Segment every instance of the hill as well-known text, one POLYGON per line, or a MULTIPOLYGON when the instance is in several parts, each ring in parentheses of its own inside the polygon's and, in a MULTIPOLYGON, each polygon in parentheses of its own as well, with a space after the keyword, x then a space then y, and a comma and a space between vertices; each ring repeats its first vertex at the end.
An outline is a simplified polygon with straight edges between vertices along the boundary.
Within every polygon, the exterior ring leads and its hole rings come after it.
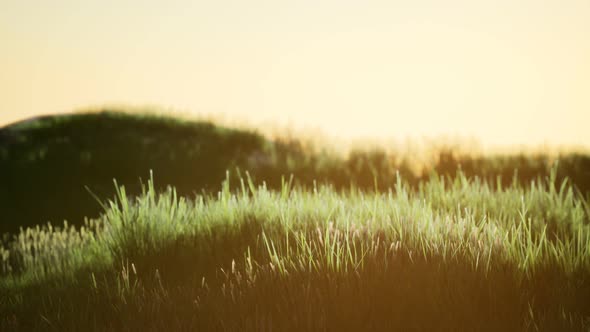
MULTIPOLYGON (((474 156, 460 153, 450 148, 432 151, 434 161, 417 169, 408 155, 376 149, 354 150, 346 156, 340 156, 312 146, 296 139, 269 139, 255 131, 231 129, 204 121, 188 121, 160 115, 130 114, 116 110, 105 110, 100 112, 81 114, 39 117, 0 128, 0 232, 15 232, 19 228, 52 222, 56 225, 67 219, 71 224, 81 225, 85 217, 97 217, 103 209, 87 188, 97 197, 105 199, 113 196, 115 191, 114 179, 127 188, 127 194, 133 196, 140 193, 140 178, 148 179, 152 170, 159 186, 159 191, 170 185, 175 187, 180 196, 192 196, 198 193, 217 191, 228 170, 237 178, 237 170, 248 171, 255 183, 265 182, 269 188, 281 188, 283 176, 293 175, 297 186, 313 186, 315 182, 330 184, 337 190, 350 188, 351 183, 362 190, 387 190, 395 185, 397 172, 415 189, 434 172, 454 179, 460 173, 470 178, 478 177, 495 186, 505 186, 515 181, 528 186, 532 180, 548 176, 555 158, 540 154, 474 156)), ((590 156, 581 154, 560 155, 556 178, 558 185, 567 177, 577 190, 587 196, 590 191, 590 156)))
POLYGON ((184 121, 177 118, 109 112, 35 118, 0 129, 0 214, 2 229, 11 233, 0 239, 0 331, 97 331, 216 330, 233 331, 400 330, 587 331, 590 326, 590 244, 589 157, 579 154, 472 155, 447 148, 431 151, 431 161, 416 166, 413 149, 405 154, 381 149, 352 150, 348 155, 337 155, 297 139, 269 139, 254 131, 230 129, 203 121, 184 121), (41 224, 50 219, 53 223, 16 232, 21 227, 41 224), (69 226, 59 222, 67 217, 69 226))
POLYGON ((146 179, 152 169, 162 184, 174 184, 182 194, 188 195, 200 189, 209 189, 214 184, 218 185, 225 176, 225 170, 235 165, 245 165, 249 156, 263 149, 266 143, 265 139, 256 133, 222 128, 206 122, 184 122, 177 119, 147 115, 135 115, 107 111, 97 113, 42 117, 10 125, 0 130, 0 201, 1 231, 13 231, 20 226, 29 226, 49 221, 60 223, 65 219, 80 224, 84 216, 95 217, 101 210, 100 205, 84 187, 88 187, 98 197, 112 197, 114 191, 113 178, 130 189, 130 195, 137 192, 140 177, 146 179))

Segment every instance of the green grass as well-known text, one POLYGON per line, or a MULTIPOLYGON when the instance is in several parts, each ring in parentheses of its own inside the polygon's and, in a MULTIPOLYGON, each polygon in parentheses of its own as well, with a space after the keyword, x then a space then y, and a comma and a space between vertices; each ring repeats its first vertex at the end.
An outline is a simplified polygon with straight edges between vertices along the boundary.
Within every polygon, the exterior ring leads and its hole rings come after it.
POLYGON ((414 188, 398 175, 391 188, 372 192, 354 186, 340 191, 333 185, 304 186, 284 179, 277 191, 254 183, 248 175, 239 182, 228 176, 218 193, 185 198, 172 189, 159 191, 150 180, 138 197, 132 197, 120 186, 114 199, 105 204, 103 215, 82 228, 71 226, 55 227, 47 226, 24 230, 3 244, 0 286, 0 330, 158 331, 162 330, 279 331, 333 331, 392 330, 587 331, 590 327, 590 203, 567 184, 558 183, 555 167, 548 177, 523 185, 516 181, 505 187, 457 174, 452 178, 433 175, 414 188))
POLYGON ((531 181, 549 176, 556 157, 560 160, 555 179, 559 186, 567 177, 571 184, 584 195, 590 195, 590 158, 587 154, 565 153, 557 156, 540 153, 477 155, 444 145, 425 151, 405 151, 389 150, 385 147, 352 150, 342 155, 319 143, 301 140, 296 137, 282 137, 271 139, 254 130, 228 128, 206 121, 195 121, 154 114, 129 114, 122 110, 106 110, 98 112, 38 118, 0 128, 0 233, 15 233, 22 227, 32 227, 49 222, 60 224, 66 219, 71 225, 82 226, 85 217, 97 218, 102 210, 87 189, 103 199, 115 195, 112 184, 113 177, 127 187, 128 194, 134 196, 140 194, 138 179, 148 177, 151 169, 156 174, 160 190, 170 185, 175 187, 179 196, 193 198, 196 194, 217 192, 227 170, 231 170, 235 181, 239 178, 237 170, 248 170, 254 182, 260 184, 265 181, 269 189, 280 190, 282 176, 293 174, 297 185, 311 190, 315 182, 330 185, 340 192, 348 190, 351 184, 363 191, 379 190, 384 193, 397 182, 396 174, 400 173, 414 191, 435 172, 441 175, 455 178, 460 170, 469 179, 479 178, 494 187, 510 185, 514 179, 526 187, 531 181), (416 160, 418 155, 425 155, 425 161, 416 160))

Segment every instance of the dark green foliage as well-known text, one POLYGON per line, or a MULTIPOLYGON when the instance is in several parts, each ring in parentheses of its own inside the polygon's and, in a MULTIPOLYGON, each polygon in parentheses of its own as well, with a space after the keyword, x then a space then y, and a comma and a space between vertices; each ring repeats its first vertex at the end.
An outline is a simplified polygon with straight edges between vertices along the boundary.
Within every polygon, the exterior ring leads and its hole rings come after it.
POLYGON ((0 133, 0 147, 2 151, 0 162, 0 217, 0 231, 14 231, 21 227, 66 220, 79 225, 85 216, 96 217, 101 210, 100 205, 84 187, 88 188, 99 197, 112 197, 114 193, 113 179, 129 188, 129 195, 139 194, 139 179, 148 177, 150 170, 157 174, 163 185, 174 184, 181 195, 192 195, 203 190, 215 190, 225 176, 226 169, 246 163, 248 157, 265 146, 265 140, 255 133, 221 128, 207 122, 189 123, 157 116, 135 116, 122 113, 105 112, 101 113, 42 118, 5 128, 0 133))

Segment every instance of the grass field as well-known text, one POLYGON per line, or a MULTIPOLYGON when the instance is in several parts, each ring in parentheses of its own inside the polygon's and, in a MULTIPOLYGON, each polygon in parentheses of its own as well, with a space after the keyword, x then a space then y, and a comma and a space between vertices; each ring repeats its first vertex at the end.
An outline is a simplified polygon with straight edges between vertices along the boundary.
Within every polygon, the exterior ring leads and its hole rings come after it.
POLYGON ((109 204, 102 218, 88 222, 84 228, 43 226, 23 231, 2 249, 2 330, 84 330, 88 331, 193 330, 503 330, 582 331, 590 328, 590 235, 588 202, 579 199, 568 185, 556 187, 550 178, 526 188, 516 185, 494 191, 486 184, 460 176, 452 182, 434 176, 414 193, 401 179, 391 191, 383 193, 364 193, 356 189, 341 194, 326 186, 304 191, 284 184, 281 191, 271 191, 247 181, 236 184, 238 191, 232 191, 227 181, 219 195, 188 200, 178 197, 173 189, 157 194, 150 180, 142 196, 129 200, 123 187, 109 204))
POLYGON ((408 147, 392 148, 386 146, 362 147, 338 154, 333 148, 314 141, 291 137, 270 138, 253 129, 232 129, 213 123, 153 114, 131 114, 115 110, 106 110, 98 112, 45 117, 14 124, 0 129, 0 206, 0 232, 17 232, 19 228, 52 222, 60 224, 65 220, 74 225, 81 226, 85 217, 97 218, 103 210, 86 188, 102 199, 114 196, 113 178, 126 187, 130 195, 140 194, 139 178, 148 178, 151 170, 155 173, 159 191, 169 185, 174 186, 181 197, 192 197, 196 194, 217 193, 228 169, 236 181, 240 172, 247 170, 256 184, 266 183, 269 189, 280 190, 282 177, 293 175, 295 183, 309 189, 316 183, 332 185, 336 191, 348 190, 351 184, 363 191, 386 191, 396 184, 398 172, 414 190, 431 176, 432 172, 453 178, 461 171, 468 179, 477 177, 493 186, 499 182, 504 186, 510 185, 514 179, 524 186, 529 186, 532 180, 549 176, 555 160, 560 159, 555 178, 559 186, 566 178, 583 195, 590 197, 590 155, 586 153, 564 153, 552 155, 543 152, 533 153, 525 151, 520 153, 481 155, 444 142, 435 146, 412 149, 408 147))
MULTIPOLYGON (((89 123, 100 118, 111 133, 112 144, 118 143, 115 126, 134 125, 128 130, 129 140, 148 144, 152 149, 142 149, 143 159, 123 154, 134 142, 119 147, 121 160, 147 160, 145 164, 117 173, 137 178, 146 166, 172 159, 157 157, 160 142, 144 142, 151 135, 160 135, 167 144, 177 128, 185 128, 176 140, 186 139, 186 149, 205 132, 212 148, 220 137, 229 141, 208 150, 211 155, 234 146, 235 154, 215 157, 213 164, 224 168, 183 179, 178 169, 167 169, 168 162, 162 164, 138 191, 125 182, 119 182, 110 201, 100 193, 94 203, 103 211, 100 216, 69 224, 45 223, 5 235, 0 252, 0 331, 292 331, 588 331, 590 327, 590 206, 585 179, 587 156, 563 156, 556 165, 547 157, 499 157, 459 159, 453 154, 440 158, 428 171, 418 175, 401 166, 404 162, 380 152, 352 153, 347 158, 312 153, 291 143, 269 141, 260 135, 191 124, 110 114, 73 119, 89 123), (218 182, 206 190, 199 190, 195 178, 218 182), (174 180, 194 190, 164 188, 174 180), (226 173, 226 162, 241 170, 226 173), (251 151, 241 147, 250 141, 251 151)), ((77 128, 71 118, 45 126, 11 128, 13 143, 6 145, 3 171, 12 170, 14 179, 25 175, 15 167, 18 161, 29 169, 59 165, 60 158, 51 156, 51 151, 68 151, 62 157, 73 161, 84 132, 97 131, 97 125, 67 136, 65 128, 77 128), (15 154, 40 150, 42 138, 51 143, 44 157, 15 159, 15 154), (54 137, 68 137, 60 143, 54 137)), ((34 199, 58 206, 53 211, 65 211, 75 203, 55 199, 62 194, 58 186, 52 200, 47 184, 30 182, 31 187, 17 188, 23 194, 39 190, 34 199)), ((109 155, 109 150, 99 151, 100 144, 88 139, 91 159, 109 155)), ((207 160, 196 151, 190 162, 205 164, 207 160)), ((3 188, 3 202, 16 202, 3 188)), ((19 225, 16 211, 8 222, 19 225)), ((89 164, 95 168, 114 159, 89 164)))

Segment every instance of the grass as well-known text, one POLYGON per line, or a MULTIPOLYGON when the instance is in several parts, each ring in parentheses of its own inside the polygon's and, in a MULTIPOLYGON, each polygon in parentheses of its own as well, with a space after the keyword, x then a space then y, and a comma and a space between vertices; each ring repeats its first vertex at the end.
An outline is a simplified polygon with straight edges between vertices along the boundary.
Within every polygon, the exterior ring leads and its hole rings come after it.
POLYGON ((189 199, 170 188, 161 192, 150 179, 136 198, 119 185, 116 197, 104 204, 104 212, 99 219, 87 220, 84 227, 50 225, 23 230, 3 244, 0 307, 0 330, 99 331, 213 330, 226 331, 327 331, 394 330, 587 331, 590 327, 590 203, 569 184, 558 181, 556 167, 547 177, 523 185, 517 180, 505 186, 469 177, 459 171, 454 177, 434 174, 415 187, 398 174, 391 188, 371 192, 351 185, 345 191, 324 183, 309 187, 283 178, 277 191, 264 184, 256 184, 248 174, 236 181, 228 175, 216 195, 204 193, 189 199))
POLYGON ((417 161, 414 153, 380 149, 352 150, 343 155, 295 138, 268 138, 253 130, 225 128, 210 122, 184 120, 164 116, 109 111, 41 118, 0 128, 0 232, 5 232, 0 245, 0 331, 112 331, 201 330, 299 331, 424 330, 589 331, 590 327, 590 156, 583 154, 546 154, 476 155, 443 146, 428 152, 427 161, 417 161), (152 170, 158 180, 136 185, 152 170))
POLYGON ((470 179, 478 178, 494 187, 510 185, 514 179, 524 186, 529 186, 531 181, 549 176, 556 159, 560 162, 554 179, 559 186, 567 177, 573 187, 584 195, 590 196, 590 155, 577 153, 565 153, 556 156, 540 153, 477 155, 452 146, 443 145, 427 151, 388 150, 384 147, 353 149, 344 154, 333 152, 329 147, 291 137, 268 138, 255 130, 225 128, 208 121, 195 121, 153 114, 129 114, 122 110, 104 110, 99 112, 38 118, 0 128, 0 217, 0 233, 15 233, 22 227, 32 227, 49 222, 60 224, 65 220, 78 227, 82 225, 85 217, 98 218, 102 210, 86 188, 99 197, 106 198, 115 195, 112 179, 116 178, 120 185, 126 186, 128 195, 137 196, 142 192, 137 185, 138 179, 148 177, 151 169, 158 175, 159 192, 169 185, 175 187, 179 196, 192 198, 197 194, 217 192, 227 170, 231 170, 234 181, 239 181, 239 174, 247 169, 256 186, 264 181, 269 189, 280 190, 282 176, 292 174, 296 185, 312 191, 314 183, 331 185, 337 192, 345 192, 353 185, 360 190, 385 192, 396 184, 398 172, 414 191, 434 173, 454 179, 460 172, 470 179))

